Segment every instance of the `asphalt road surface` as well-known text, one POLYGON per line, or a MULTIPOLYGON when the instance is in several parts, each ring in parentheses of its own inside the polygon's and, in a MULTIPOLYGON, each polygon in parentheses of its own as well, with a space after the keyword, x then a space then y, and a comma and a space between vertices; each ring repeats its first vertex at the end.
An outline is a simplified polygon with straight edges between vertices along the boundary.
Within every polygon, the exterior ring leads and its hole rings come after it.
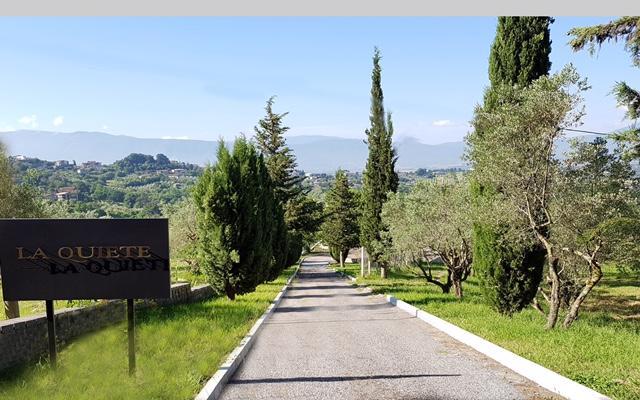
POLYGON ((350 282, 327 268, 328 257, 312 257, 306 259, 279 306, 263 328, 243 364, 230 381, 222 395, 222 399, 370 399, 443 400, 558 399, 558 397, 474 350, 458 342, 418 319, 388 304, 381 295, 371 295, 362 289, 353 287, 350 282))

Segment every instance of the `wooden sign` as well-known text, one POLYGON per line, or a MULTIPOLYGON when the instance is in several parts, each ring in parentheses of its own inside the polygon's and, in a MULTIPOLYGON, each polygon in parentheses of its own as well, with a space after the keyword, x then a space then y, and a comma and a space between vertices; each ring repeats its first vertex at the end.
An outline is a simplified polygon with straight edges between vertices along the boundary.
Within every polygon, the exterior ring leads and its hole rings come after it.
POLYGON ((170 297, 170 277, 168 223, 167 219, 0 219, 0 268, 4 300, 118 299, 165 298, 170 297))

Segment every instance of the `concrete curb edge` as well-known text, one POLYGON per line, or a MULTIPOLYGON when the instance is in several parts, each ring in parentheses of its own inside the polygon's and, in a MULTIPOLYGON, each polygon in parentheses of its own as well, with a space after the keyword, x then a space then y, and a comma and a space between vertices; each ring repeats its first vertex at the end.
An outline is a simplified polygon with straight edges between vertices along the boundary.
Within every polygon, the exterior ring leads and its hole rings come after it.
POLYGON ((281 301, 290 284, 297 275, 304 258, 303 258, 298 265, 294 272, 266 310, 262 315, 255 323, 247 334, 230 354, 222 365, 218 369, 214 375, 210 378, 195 398, 195 400, 214 400, 218 399, 227 383, 240 366, 255 342, 255 338, 262 328, 265 322, 273 313, 281 301))
POLYGON ((391 304, 436 328, 462 343, 469 346, 548 390, 571 400, 611 400, 610 398, 574 381, 492 343, 463 329, 394 297, 387 295, 386 300, 391 304))

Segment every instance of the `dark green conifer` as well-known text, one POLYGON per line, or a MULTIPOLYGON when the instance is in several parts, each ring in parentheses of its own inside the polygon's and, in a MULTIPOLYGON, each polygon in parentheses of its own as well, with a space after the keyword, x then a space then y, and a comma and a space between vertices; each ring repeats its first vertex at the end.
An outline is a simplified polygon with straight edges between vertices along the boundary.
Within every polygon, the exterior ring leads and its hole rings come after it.
POLYGON ((361 243, 366 247, 371 259, 379 264, 382 277, 386 276, 387 266, 383 259, 384 250, 387 245, 382 238, 386 229, 383 224, 381 218, 382 207, 387 198, 387 193, 397 191, 398 183, 398 177, 395 168, 396 157, 392 142, 393 128, 390 114, 385 114, 381 84, 380 51, 376 48, 374 52, 372 77, 370 127, 366 131, 369 154, 363 177, 362 208, 362 216, 360 220, 361 243))
MULTIPOLYGON (((545 258, 545 250, 537 245, 530 248, 517 249, 502 240, 502 231, 477 223, 474 227, 473 242, 473 267, 483 281, 484 291, 487 299, 499 312, 510 315, 521 310, 529 304, 535 296, 542 277, 545 258)), ((489 64, 489 76, 491 85, 485 93, 485 109, 490 109, 498 102, 510 100, 498 98, 495 94, 495 89, 501 85, 517 85, 523 87, 529 85, 533 80, 548 74, 551 64, 549 57, 551 50, 549 28, 554 19, 547 17, 499 17, 495 39, 491 49, 489 64)), ((477 199, 495 194, 501 188, 487 188, 475 182, 472 185, 472 195, 477 199)), ((482 132, 477 132, 480 139, 482 132)))
POLYGON ((345 260, 349 250, 350 249, 359 245, 359 241, 358 211, 359 207, 358 200, 355 193, 350 187, 346 173, 341 170, 337 170, 335 177, 335 181, 332 187, 326 195, 325 200, 325 218, 321 230, 321 239, 330 247, 332 257, 337 260, 345 260))

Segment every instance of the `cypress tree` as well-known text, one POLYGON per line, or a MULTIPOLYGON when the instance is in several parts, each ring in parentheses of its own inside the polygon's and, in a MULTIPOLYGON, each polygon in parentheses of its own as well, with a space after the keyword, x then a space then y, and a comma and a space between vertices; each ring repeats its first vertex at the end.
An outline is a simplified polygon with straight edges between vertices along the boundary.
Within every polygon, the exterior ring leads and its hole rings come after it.
MULTIPOLYGON (((523 249, 514 247, 502 240, 502 233, 500 229, 495 229, 476 222, 473 234, 473 266, 483 281, 485 297, 499 312, 510 315, 523 309, 534 299, 542 277, 545 258, 545 250, 538 246, 523 249)), ((510 100, 497 98, 494 90, 501 85, 517 85, 521 87, 529 85, 533 80, 548 74, 551 64, 549 57, 551 46, 549 27, 553 20, 549 17, 499 17, 495 39, 491 49, 489 64, 489 76, 491 85, 485 93, 485 109, 489 110, 499 102, 510 100)), ((483 186, 476 181, 472 185, 472 194, 478 204, 480 199, 492 196, 501 189, 483 186)), ((477 132, 480 139, 483 132, 477 132)), ((480 175, 483 171, 474 171, 480 175)))
POLYGON ((273 246, 273 205, 275 201, 272 186, 262 159, 253 145, 243 138, 235 140, 232 154, 221 141, 219 145, 216 164, 206 168, 194 189, 194 198, 197 209, 198 242, 198 256, 200 264, 205 271, 212 286, 220 293, 226 294, 228 298, 235 299, 236 295, 250 292, 267 279, 273 266, 272 256, 273 246))
POLYGON ((381 215, 382 207, 387 198, 388 192, 397 192, 398 182, 398 177, 395 171, 396 154, 392 144, 393 127, 390 114, 385 114, 381 84, 380 51, 375 47, 373 59, 371 98, 370 127, 365 131, 369 152, 367 163, 363 175, 363 189, 361 227, 361 240, 373 261, 379 263, 382 277, 386 277, 387 264, 383 259, 384 249, 388 244, 382 239, 386 230, 382 222, 381 215))
POLYGON ((345 260, 349 250, 359 244, 358 207, 358 201, 356 195, 350 187, 346 173, 341 170, 337 170, 335 177, 335 182, 325 198, 325 218, 321 230, 321 234, 322 240, 330 247, 332 257, 337 260, 345 260))

